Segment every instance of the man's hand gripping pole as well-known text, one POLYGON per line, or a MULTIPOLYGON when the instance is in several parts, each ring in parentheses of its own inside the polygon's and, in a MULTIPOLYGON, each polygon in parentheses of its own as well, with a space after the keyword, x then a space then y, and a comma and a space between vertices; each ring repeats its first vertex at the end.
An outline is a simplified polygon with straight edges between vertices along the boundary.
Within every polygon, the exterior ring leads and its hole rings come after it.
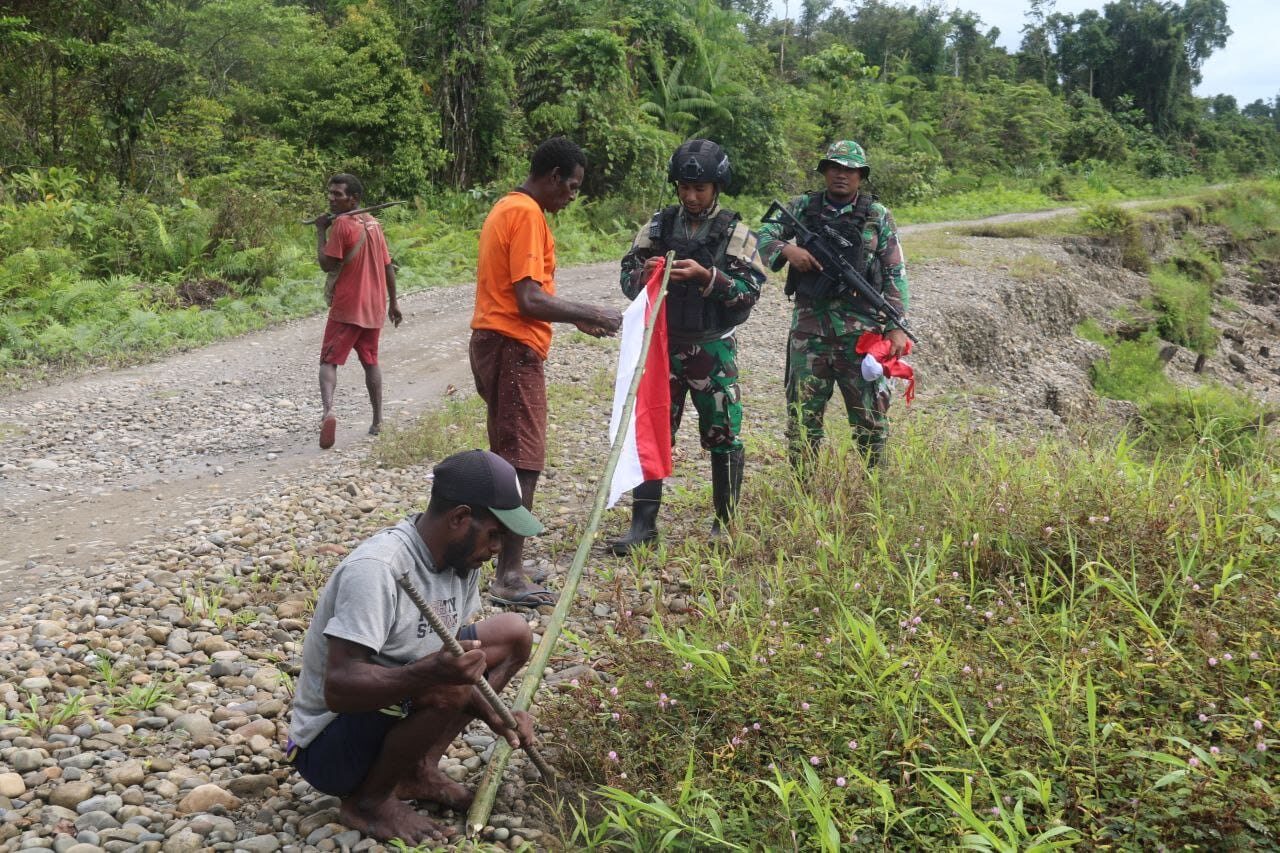
MULTIPOLYGON (((423 616, 437 636, 441 638, 445 648, 451 654, 460 658, 464 653, 462 646, 453 634, 449 632, 438 615, 427 603, 407 575, 398 575, 396 581, 423 616)), ((513 731, 517 730, 516 720, 488 680, 482 677, 476 682, 476 686, 507 727, 513 731)), ((533 744, 521 744, 547 785, 555 785, 557 775, 533 744)))
POLYGON ((836 294, 841 295, 851 292, 861 295, 879 315, 882 324, 892 323, 914 342, 918 342, 901 313, 841 254, 828 245, 825 239, 805 226, 803 222, 781 203, 774 199, 761 222, 780 225, 790 229, 796 236, 796 243, 814 256, 822 267, 822 275, 834 283, 836 294))

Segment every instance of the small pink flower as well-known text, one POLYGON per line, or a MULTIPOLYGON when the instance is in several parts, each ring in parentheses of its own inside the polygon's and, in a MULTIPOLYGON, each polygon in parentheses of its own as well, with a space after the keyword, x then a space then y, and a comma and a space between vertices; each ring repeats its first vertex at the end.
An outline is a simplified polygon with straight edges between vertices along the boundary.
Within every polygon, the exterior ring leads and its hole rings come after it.
POLYGON ((1210 656, 1207 662, 1210 667, 1216 667, 1218 664, 1218 658, 1210 656))
POLYGON ((742 742, 740 737, 735 735, 731 740, 731 744, 734 746, 739 746, 742 742))
POLYGON ((862 586, 860 582, 855 582, 853 586, 854 591, 859 590, 860 590, 862 586))
POLYGON ((611 715, 612 719, 616 722, 620 720, 620 713, 614 711, 611 715))
POLYGON ((651 680, 646 680, 645 683, 646 688, 652 689, 654 685, 653 681, 651 680))
POLYGON ((846 786, 847 782, 845 777, 837 777, 835 781, 836 786, 842 788, 846 786))
POLYGON ((1208 749, 1211 755, 1216 755, 1220 754, 1220 749, 1216 746, 1212 746, 1208 749))
POLYGON ((818 607, 814 607, 813 606, 812 611, 817 616, 820 612, 820 608, 818 607))
POLYGON ((1223 656, 1223 662, 1229 662, 1233 660, 1233 656, 1231 652, 1226 652, 1223 656))
POLYGON ((761 724, 758 722, 756 722, 752 724, 752 729, 756 731, 760 731, 761 729, 761 724))
POLYGON ((1265 741, 1259 740, 1255 747, 1258 752, 1267 752, 1267 745, 1265 741))
POLYGON ((857 750, 859 745, 857 740, 849 740, 847 745, 850 750, 857 750))
POLYGON ((1261 731, 1264 727, 1264 722, 1260 719, 1255 719, 1253 722, 1253 728, 1257 731, 1261 731))
POLYGON ((616 751, 609 751, 607 756, 610 761, 614 762, 618 762, 618 755, 616 751))
POLYGON ((1194 757, 1188 758, 1188 766, 1194 769, 1198 767, 1200 763, 1198 758, 1194 757))
POLYGON ((809 760, 811 765, 815 767, 821 765, 821 758, 817 756, 811 756, 809 760))
POLYGON ((994 806, 990 808, 990 813, 994 816, 1000 816, 1000 810, 998 806, 994 806))
POLYGON ((577 688, 580 686, 579 680, 575 678, 576 679, 571 679, 570 683, 572 687, 577 688))
POLYGON ((801 702, 800 705, 801 710, 806 711, 810 710, 810 703, 806 702, 801 702))
POLYGON ((1260 656, 1257 651, 1250 651, 1249 656, 1250 660, 1258 660, 1260 656))
POLYGON ((618 696, 619 692, 617 686, 613 686, 609 688, 609 694, 614 697, 618 696))

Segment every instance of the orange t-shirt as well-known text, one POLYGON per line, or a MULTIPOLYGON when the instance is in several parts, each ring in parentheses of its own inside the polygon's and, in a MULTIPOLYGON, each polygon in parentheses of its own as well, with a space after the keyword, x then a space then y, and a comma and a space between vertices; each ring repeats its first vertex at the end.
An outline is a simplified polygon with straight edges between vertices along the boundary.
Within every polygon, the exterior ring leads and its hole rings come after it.
POLYGON ((486 218, 479 237, 476 300, 471 328, 495 331, 529 346, 545 360, 548 354, 552 336, 551 324, 521 315, 513 284, 527 278, 537 281, 548 295, 555 295, 555 243, 543 211, 533 198, 522 192, 512 191, 495 204, 486 218))
POLYGON ((362 227, 366 235, 364 242, 351 260, 343 266, 335 284, 333 299, 328 317, 335 321, 372 329, 382 329, 387 315, 387 289, 385 268, 392 262, 379 221, 366 213, 358 216, 342 216, 335 220, 329 229, 324 250, 326 256, 341 260, 357 245, 362 227))

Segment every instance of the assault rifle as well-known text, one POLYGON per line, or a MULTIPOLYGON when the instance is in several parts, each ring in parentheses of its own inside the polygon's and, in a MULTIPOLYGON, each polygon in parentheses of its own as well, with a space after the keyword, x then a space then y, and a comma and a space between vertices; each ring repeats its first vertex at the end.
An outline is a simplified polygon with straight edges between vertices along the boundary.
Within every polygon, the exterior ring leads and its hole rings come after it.
POLYGON ((348 216, 357 214, 368 213, 399 205, 407 204, 407 201, 390 201, 358 209, 335 214, 323 214, 302 221, 302 225, 313 225, 323 216, 329 216, 331 221, 342 216, 348 216))
POLYGON ((850 242, 828 225, 823 226, 824 235, 820 235, 809 229, 795 215, 775 199, 766 212, 762 222, 788 227, 796 234, 796 244, 805 249, 818 261, 822 268, 821 274, 832 282, 835 295, 842 297, 855 293, 867 301, 876 312, 882 325, 890 321, 904 332, 911 341, 917 342, 901 312, 883 296, 841 252, 854 247, 850 242), (834 251, 827 241, 835 244, 839 248, 834 251))

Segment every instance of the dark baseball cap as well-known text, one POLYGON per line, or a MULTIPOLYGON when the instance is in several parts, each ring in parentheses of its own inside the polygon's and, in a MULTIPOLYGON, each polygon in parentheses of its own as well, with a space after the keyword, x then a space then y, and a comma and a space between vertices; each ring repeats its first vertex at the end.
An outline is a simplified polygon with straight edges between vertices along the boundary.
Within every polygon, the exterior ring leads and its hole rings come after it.
POLYGON ((533 536, 544 532, 545 528, 523 505, 521 491, 516 471, 510 463, 493 453, 476 449, 458 453, 444 459, 434 467, 433 493, 456 503, 485 508, 492 512, 508 530, 522 536, 533 536))

